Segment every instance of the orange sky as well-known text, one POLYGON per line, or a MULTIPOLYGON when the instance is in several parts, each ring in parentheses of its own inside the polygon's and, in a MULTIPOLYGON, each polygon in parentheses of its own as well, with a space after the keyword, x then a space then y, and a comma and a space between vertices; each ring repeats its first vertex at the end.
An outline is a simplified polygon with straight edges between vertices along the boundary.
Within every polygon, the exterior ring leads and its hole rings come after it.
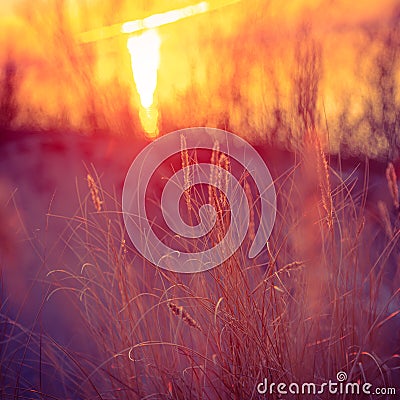
MULTIPOLYGON (((326 110, 332 115, 338 112, 338 90, 341 96, 347 96, 340 85, 355 92, 358 84, 354 70, 358 36, 354 32, 361 23, 376 22, 383 24, 396 1, 392 0, 364 0, 360 2, 342 0, 260 1, 245 1, 210 14, 211 18, 205 17, 182 22, 160 30, 162 36, 158 96, 160 102, 177 102, 176 94, 181 95, 194 80, 207 82, 207 90, 218 91, 218 83, 229 85, 230 65, 224 65, 218 57, 231 55, 235 40, 241 42, 242 47, 234 62, 247 64, 249 75, 257 73, 257 58, 262 51, 267 62, 274 57, 287 40, 292 40, 300 21, 305 19, 311 21, 315 35, 322 37, 328 58, 323 85, 326 110), (211 82, 207 73, 215 74, 211 82), (330 74, 338 78, 334 81, 329 79, 330 74), (218 31, 218 37, 212 36, 218 31)), ((25 74, 20 97, 31 107, 36 106, 57 117, 61 106, 70 110, 74 120, 79 125, 79 115, 84 97, 77 101, 71 91, 65 92, 59 86, 64 84, 71 89, 69 70, 62 70, 65 60, 57 53, 59 44, 51 44, 46 40, 54 40, 54 9, 44 5, 44 0, 38 0, 35 4, 22 0, 26 4, 30 4, 36 19, 36 28, 20 15, 24 8, 21 1, 0 0, 1 13, 0 57, 5 57, 10 50, 18 60, 25 74), (17 5, 16 12, 11 11, 17 5), (60 99, 60 90, 64 93, 60 99), (68 75, 65 80, 63 73, 68 75)), ((128 1, 120 1, 121 7, 117 10, 112 2, 89 0, 86 18, 82 17, 81 3, 77 0, 65 0, 70 5, 69 14, 72 19, 72 29, 78 34, 83 23, 89 29, 112 23, 119 23, 195 3, 199 1, 176 0, 170 1, 155 0, 150 7, 145 0, 136 2, 134 10, 128 1)), ((103 41, 92 45, 97 57, 96 77, 101 85, 106 85, 117 76, 119 83, 131 85, 133 100, 137 103, 137 96, 134 92, 129 55, 126 48, 126 37, 121 37, 111 42, 103 41)), ((256 93, 260 84, 249 81, 247 88, 252 97, 251 103, 258 104, 262 99, 263 93, 256 93)), ((224 105, 218 104, 219 98, 212 92, 214 104, 203 110, 212 120, 224 105)), ((282 62, 280 81, 283 86, 287 77, 287 63, 282 62)), ((224 4, 230 0, 209 0, 212 7, 224 4)), ((81 89, 77 88, 75 93, 84 96, 81 89)), ((352 102, 355 109, 359 99, 352 102)), ((197 94, 204 97, 208 101, 205 94, 197 94)))

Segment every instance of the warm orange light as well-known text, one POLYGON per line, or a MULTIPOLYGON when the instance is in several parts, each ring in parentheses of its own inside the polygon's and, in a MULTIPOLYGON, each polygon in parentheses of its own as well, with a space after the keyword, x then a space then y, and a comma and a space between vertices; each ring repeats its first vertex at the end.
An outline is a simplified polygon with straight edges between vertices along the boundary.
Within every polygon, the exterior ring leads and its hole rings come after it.
POLYGON ((139 115, 141 122, 143 128, 149 138, 155 138, 157 137, 159 132, 158 127, 158 110, 156 106, 148 107, 150 108, 144 108, 142 105, 139 112, 139 115))
POLYGON ((158 134, 158 111, 157 107, 154 103, 154 95, 157 85, 157 74, 159 66, 160 50, 160 46, 161 40, 155 28, 178 21, 182 19, 208 11, 208 2, 202 2, 195 5, 189 6, 179 9, 153 15, 141 20, 127 22, 122 25, 121 33, 133 33, 139 31, 143 31, 143 33, 133 36, 128 39, 127 46, 131 56, 131 63, 133 76, 140 99, 141 107, 139 114, 142 126, 149 137, 156 137, 158 134))
POLYGON ((158 113, 154 103, 154 95, 157 85, 157 74, 159 66, 161 40, 156 30, 152 29, 144 31, 142 34, 130 37, 127 42, 127 46, 131 57, 131 65, 133 74, 133 78, 139 95, 142 108, 140 115, 141 122, 143 127, 149 136, 156 136, 158 132, 157 126, 158 122, 158 113))
POLYGON ((242 0, 220 0, 211 2, 204 1, 181 8, 151 15, 145 18, 98 28, 79 34, 79 42, 84 43, 95 42, 99 40, 112 38, 121 34, 135 34, 128 38, 127 45, 131 58, 131 64, 134 80, 140 99, 141 104, 139 114, 142 126, 149 137, 156 137, 158 134, 158 108, 154 101, 154 94, 157 87, 157 74, 159 66, 160 50, 160 45, 161 41, 156 28, 171 24, 181 20, 232 5, 240 2, 242 0))
POLYGON ((78 38, 81 43, 88 43, 111 38, 117 36, 122 33, 127 34, 137 33, 145 30, 159 27, 179 21, 186 18, 191 17, 211 11, 213 11, 237 4, 243 0, 219 0, 217 1, 209 2, 205 1, 178 9, 152 15, 145 18, 111 25, 93 29, 79 34, 78 38))

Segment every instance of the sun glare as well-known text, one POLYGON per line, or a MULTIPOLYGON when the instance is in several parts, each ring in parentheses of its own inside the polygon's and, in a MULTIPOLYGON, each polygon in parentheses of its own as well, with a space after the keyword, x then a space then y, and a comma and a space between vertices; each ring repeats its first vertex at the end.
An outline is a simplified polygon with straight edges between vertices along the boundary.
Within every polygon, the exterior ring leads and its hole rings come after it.
POLYGON ((202 2, 197 4, 180 9, 153 15, 141 20, 127 22, 122 25, 121 33, 132 33, 144 30, 143 32, 128 38, 127 45, 131 58, 131 63, 134 81, 140 98, 141 108, 139 114, 142 126, 149 137, 156 137, 158 134, 158 111, 157 106, 154 101, 154 95, 157 85, 157 74, 159 66, 161 38, 155 28, 178 21, 182 19, 208 11, 208 2, 202 2))
POLYGON ((137 91, 139 95, 142 109, 140 113, 140 117, 142 125, 146 132, 150 137, 158 135, 158 112, 154 100, 154 95, 157 85, 157 74, 159 66, 160 56, 160 48, 161 40, 158 32, 154 29, 149 29, 138 35, 128 38, 127 45, 131 58, 131 64, 133 76, 137 91))
POLYGON ((139 114, 142 125, 148 137, 156 137, 158 134, 158 108, 154 96, 157 86, 157 76, 159 67, 160 55, 160 46, 161 40, 157 28, 191 17, 226 7, 240 2, 242 0, 221 0, 211 3, 206 1, 202 1, 198 3, 181 8, 151 15, 145 18, 107 26, 80 33, 78 37, 81 43, 88 43, 111 38, 123 34, 131 35, 127 41, 127 45, 131 58, 131 65, 133 77, 140 100, 140 107, 139 114))
POLYGON ((142 20, 130 21, 123 24, 121 31, 123 33, 131 33, 145 29, 149 29, 158 27, 175 22, 176 22, 185 18, 207 12, 209 10, 209 6, 207 2, 202 2, 197 4, 189 6, 179 9, 173 10, 166 12, 152 15, 142 20))

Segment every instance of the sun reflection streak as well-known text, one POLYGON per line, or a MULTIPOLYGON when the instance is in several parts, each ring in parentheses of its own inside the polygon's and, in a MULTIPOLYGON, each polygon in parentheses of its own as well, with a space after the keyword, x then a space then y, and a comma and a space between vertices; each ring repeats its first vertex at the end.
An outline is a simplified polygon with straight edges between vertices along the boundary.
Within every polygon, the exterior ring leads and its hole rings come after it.
POLYGON ((131 57, 131 65, 134 81, 140 98, 141 108, 139 111, 140 120, 145 131, 149 137, 156 137, 158 134, 158 110, 157 105, 154 100, 154 96, 157 86, 157 76, 160 60, 160 48, 161 40, 156 28, 173 23, 191 17, 220 9, 240 2, 243 0, 228 0, 212 5, 212 2, 203 1, 196 4, 165 12, 151 15, 145 18, 127 22, 120 24, 115 24, 95 29, 79 34, 78 38, 81 43, 89 43, 112 38, 121 34, 135 35, 128 38, 127 43, 127 47, 131 57))
POLYGON ((131 57, 131 64, 133 77, 140 99, 141 105, 143 109, 140 113, 140 117, 142 125, 148 135, 153 136, 157 136, 157 127, 158 113, 154 101, 154 95, 157 85, 157 76, 160 59, 160 48, 161 40, 158 33, 155 29, 145 30, 142 34, 129 37, 127 43, 127 47, 131 57))
POLYGON ((140 98, 141 108, 139 115, 143 128, 149 137, 156 137, 158 134, 158 111, 157 107, 154 103, 154 94, 157 87, 157 76, 160 60, 160 48, 161 40, 159 35, 155 28, 171 23, 175 22, 188 17, 207 12, 209 8, 207 2, 202 2, 197 4, 159 14, 155 14, 141 20, 127 22, 122 25, 121 32, 129 34, 143 31, 135 36, 128 37, 127 47, 131 57, 131 64, 134 81, 140 98))

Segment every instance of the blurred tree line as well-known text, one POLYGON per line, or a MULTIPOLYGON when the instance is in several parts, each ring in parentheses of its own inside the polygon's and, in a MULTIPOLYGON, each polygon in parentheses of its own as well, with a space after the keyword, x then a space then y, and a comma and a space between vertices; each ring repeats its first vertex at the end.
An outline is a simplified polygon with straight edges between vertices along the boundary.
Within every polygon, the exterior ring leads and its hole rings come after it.
MULTIPOLYGON (((160 131, 164 133, 183 126, 209 125, 231 130, 240 134, 289 148, 300 147, 307 132, 317 132, 330 152, 357 153, 393 160, 399 158, 400 138, 399 52, 400 40, 400 7, 394 8, 388 21, 371 21, 355 28, 356 45, 349 43, 357 61, 348 77, 350 85, 353 80, 360 83, 359 91, 340 93, 340 89, 327 101, 326 86, 346 85, 334 71, 340 72, 342 65, 331 65, 326 43, 328 39, 313 27, 312 16, 298 18, 297 28, 286 31, 274 30, 266 24, 270 2, 260 1, 253 5, 239 5, 237 13, 245 16, 234 21, 235 29, 228 35, 222 34, 220 28, 226 21, 212 22, 227 16, 224 11, 196 19, 186 38, 175 28, 180 40, 186 40, 191 59, 177 56, 177 62, 190 64, 191 73, 187 87, 159 97, 160 131)), ((77 34, 86 30, 149 15, 156 10, 156 2, 137 1, 134 8, 125 0, 102 2, 56 0, 52 1, 40 0, 34 4, 26 1, 20 4, 16 13, 26 22, 28 39, 39 44, 40 50, 34 61, 12 52, 2 55, 0 92, 0 125, 2 130, 23 129, 36 126, 59 130, 70 129, 90 134, 101 132, 119 135, 142 134, 134 102, 135 92, 124 38, 83 45, 77 41, 77 34), (98 64, 110 65, 110 71, 102 67, 98 64), (44 96, 46 101, 34 103, 44 96)))
POLYGON ((16 93, 17 85, 18 85, 17 78, 17 66, 15 60, 10 56, 9 55, 3 64, 0 91, 0 130, 11 130, 13 122, 17 115, 18 109, 16 93))

